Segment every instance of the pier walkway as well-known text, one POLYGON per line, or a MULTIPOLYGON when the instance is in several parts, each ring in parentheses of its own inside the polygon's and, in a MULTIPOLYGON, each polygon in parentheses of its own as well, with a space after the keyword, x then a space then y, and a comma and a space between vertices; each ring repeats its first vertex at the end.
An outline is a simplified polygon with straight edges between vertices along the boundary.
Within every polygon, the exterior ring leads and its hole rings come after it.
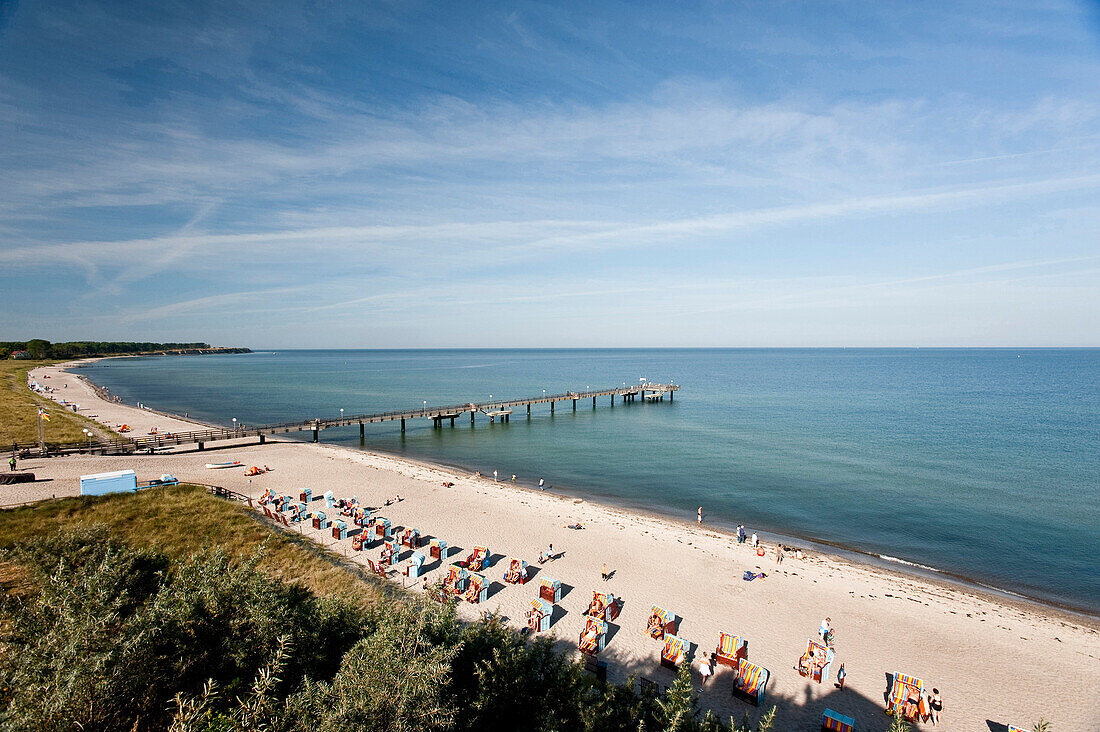
POLYGON ((590 399, 594 409, 600 397, 609 397, 613 407, 617 396, 624 402, 663 400, 666 394, 671 402, 680 386, 676 384, 641 383, 621 387, 543 395, 527 398, 477 402, 446 406, 424 406, 408 410, 383 412, 258 426, 239 425, 234 428, 214 428, 203 430, 116 438, 108 441, 73 443, 47 443, 44 447, 36 443, 13 444, 10 449, 17 455, 88 453, 114 454, 144 452, 180 445, 196 444, 201 451, 207 443, 256 437, 262 444, 267 436, 299 432, 312 432, 312 440, 318 443, 322 429, 359 425, 361 438, 365 437, 365 424, 399 421, 404 433, 408 419, 431 419, 433 428, 440 428, 446 420, 453 426, 456 419, 468 413, 471 424, 476 424, 477 415, 481 414, 492 422, 508 422, 517 408, 524 408, 529 417, 533 405, 548 404, 553 414, 557 403, 570 402, 575 412, 578 403, 590 399))

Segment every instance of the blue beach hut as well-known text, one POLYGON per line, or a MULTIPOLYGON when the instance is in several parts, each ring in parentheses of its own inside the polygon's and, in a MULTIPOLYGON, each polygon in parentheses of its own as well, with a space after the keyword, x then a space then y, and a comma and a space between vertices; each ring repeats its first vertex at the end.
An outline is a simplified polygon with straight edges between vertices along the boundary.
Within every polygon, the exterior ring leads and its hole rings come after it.
POLYGON ((336 519, 332 528, 333 538, 339 540, 346 539, 348 531, 346 522, 341 519, 336 519))

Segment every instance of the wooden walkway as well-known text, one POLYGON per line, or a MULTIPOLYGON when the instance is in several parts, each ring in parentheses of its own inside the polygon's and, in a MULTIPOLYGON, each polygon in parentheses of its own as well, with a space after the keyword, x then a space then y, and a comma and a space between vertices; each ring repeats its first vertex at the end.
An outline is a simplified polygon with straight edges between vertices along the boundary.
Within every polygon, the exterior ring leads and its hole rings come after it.
MULTIPOLYGON (((529 416, 533 405, 548 404, 553 414, 557 403, 570 402, 575 412, 578 403, 590 399, 594 409, 600 397, 609 397, 611 407, 618 396, 623 402, 663 400, 666 394, 671 402, 680 385, 645 383, 631 386, 573 392, 524 398, 443 406, 426 406, 409 410, 395 411, 258 426, 243 426, 139 436, 87 443, 47 443, 45 453, 51 455, 78 453, 117 454, 143 452, 180 445, 197 444, 200 451, 208 443, 257 437, 262 444, 267 436, 307 431, 312 433, 313 442, 319 441, 321 430, 359 424, 361 439, 365 436, 365 424, 399 421, 404 433, 408 419, 430 419, 434 428, 442 427, 446 420, 453 426, 455 419, 467 414, 474 425, 479 414, 493 422, 497 421, 508 422, 516 408, 524 408, 529 416)), ((26 456, 43 454, 38 443, 12 444, 13 454, 26 456)))

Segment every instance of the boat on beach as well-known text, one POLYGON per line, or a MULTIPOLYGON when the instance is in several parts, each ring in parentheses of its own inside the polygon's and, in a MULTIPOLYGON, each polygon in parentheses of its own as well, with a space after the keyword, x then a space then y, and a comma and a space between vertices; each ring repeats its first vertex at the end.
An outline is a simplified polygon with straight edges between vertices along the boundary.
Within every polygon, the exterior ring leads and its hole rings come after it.
POLYGON ((208 469, 220 469, 236 467, 241 467, 243 464, 239 461, 230 461, 232 462, 212 463, 208 463, 204 466, 208 469))

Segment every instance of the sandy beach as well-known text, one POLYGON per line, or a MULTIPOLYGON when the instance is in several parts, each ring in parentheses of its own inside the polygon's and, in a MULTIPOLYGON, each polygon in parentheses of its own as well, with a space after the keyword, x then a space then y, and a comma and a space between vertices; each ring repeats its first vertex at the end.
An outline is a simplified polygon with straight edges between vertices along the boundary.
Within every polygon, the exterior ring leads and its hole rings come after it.
MULTIPOLYGON (((1100 671, 1100 621, 1022 601, 1018 602, 813 551, 800 560, 788 555, 779 567, 771 544, 762 558, 724 532, 529 489, 391 456, 300 442, 270 442, 263 446, 250 442, 200 451, 190 448, 151 456, 35 458, 22 461, 19 468, 35 472, 37 483, 3 487, 0 504, 79 494, 79 475, 133 467, 142 481, 169 472, 183 481, 216 484, 258 497, 266 488, 295 495, 302 486, 378 507, 397 494, 404 499, 375 513, 460 548, 443 566, 465 556, 474 545, 488 546, 495 561, 485 574, 492 582, 487 605, 460 605, 460 613, 473 619, 482 610, 499 611, 519 628, 542 575, 560 580, 565 590, 551 629, 563 647, 575 647, 593 590, 612 592, 623 604, 600 658, 609 662, 609 679, 622 680, 634 673, 668 686, 673 673, 659 666, 661 645, 645 631, 651 605, 660 604, 680 617, 678 634, 701 652, 713 651, 723 630, 748 639, 749 659, 772 671, 765 702, 759 711, 730 696, 732 670, 720 666, 702 691, 701 706, 737 718, 779 705, 779 729, 815 729, 825 707, 856 717, 859 730, 887 729, 883 698, 889 673, 910 674, 941 690, 945 708, 939 728, 947 730, 1003 730, 1006 723, 1027 726, 1044 716, 1057 732, 1088 732, 1100 729, 1100 700, 1078 681, 1100 671), (832 677, 820 685, 800 676, 793 667, 826 615, 837 632, 832 677), (514 587, 502 581, 510 557, 525 559, 538 570, 530 583, 514 587), (273 469, 250 480, 241 468, 210 471, 204 464, 231 460, 273 469), (538 567, 537 556, 551 543, 560 558, 538 567), (844 690, 834 688, 835 672, 843 662, 848 674, 844 690), (745 582, 745 570, 768 573, 766 578, 745 582), (612 576, 606 582, 600 577, 603 562, 612 576)), ((194 429, 195 423, 103 400, 85 383, 59 365, 35 370, 30 376, 57 389, 51 396, 79 404, 81 412, 108 426, 128 423, 136 434, 194 429)), ((329 532, 294 527, 339 552, 353 555, 351 540, 335 541, 329 532)), ((427 565, 429 581, 435 582, 444 571, 436 561, 427 565)), ((359 553, 356 559, 378 558, 378 548, 359 553)))

